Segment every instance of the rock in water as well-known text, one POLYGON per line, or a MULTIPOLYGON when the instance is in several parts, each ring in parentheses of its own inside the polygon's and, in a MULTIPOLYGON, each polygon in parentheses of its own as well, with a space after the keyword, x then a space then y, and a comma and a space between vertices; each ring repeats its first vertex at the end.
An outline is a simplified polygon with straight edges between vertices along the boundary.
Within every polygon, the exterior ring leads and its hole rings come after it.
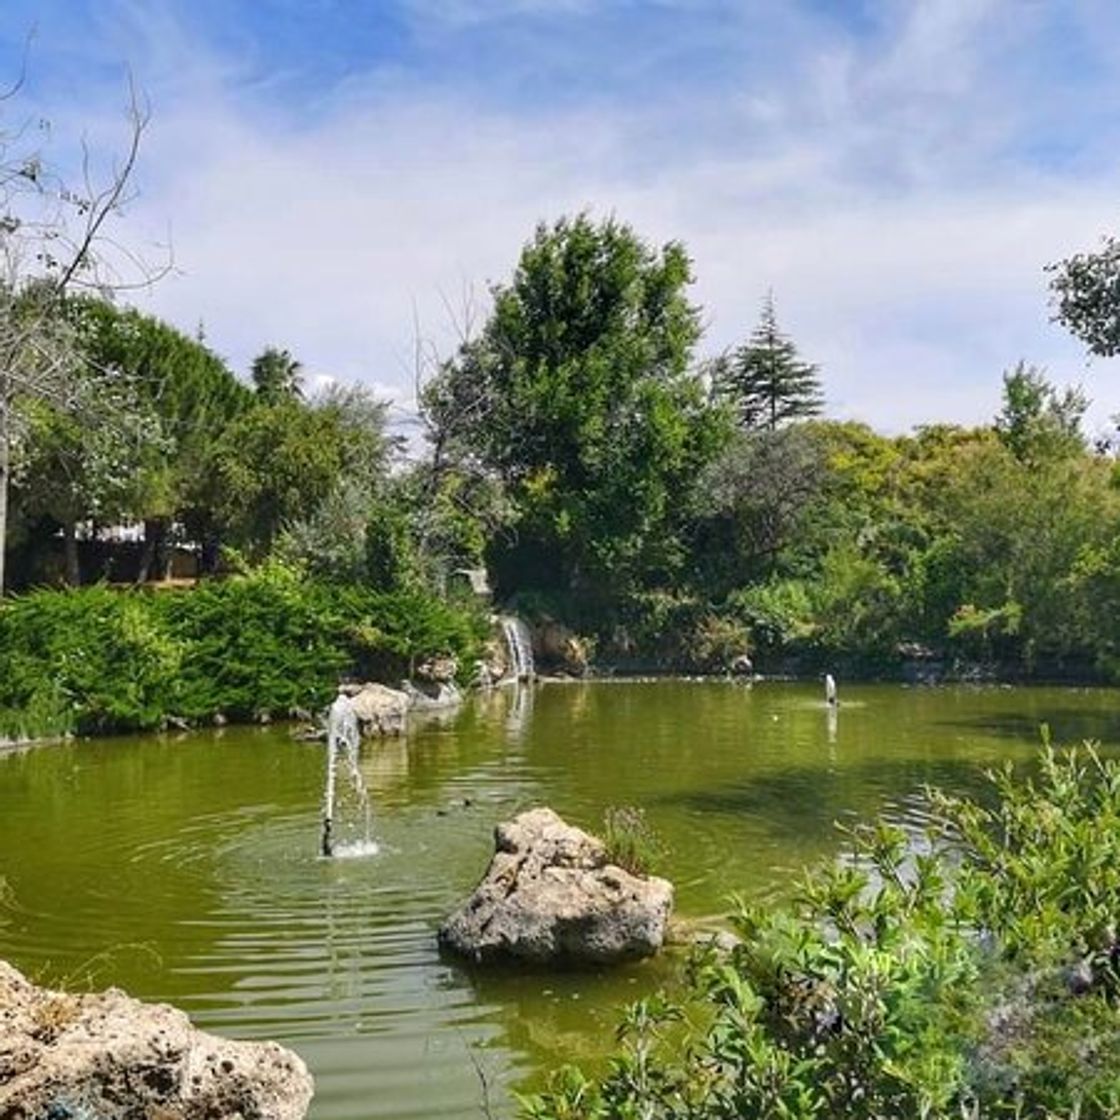
POLYGON ((350 698, 363 735, 402 735, 405 730, 406 718, 410 703, 409 694, 375 683, 369 683, 351 691, 350 698))
POLYGON ((77 1120, 88 1117, 110 1120, 298 1120, 305 1116, 314 1089, 311 1077, 300 1057, 275 1043, 233 1042, 195 1030, 184 1013, 168 1005, 142 1003, 115 989, 91 995, 73 995, 37 987, 14 968, 0 960, 0 1116, 7 1120, 77 1120))
POLYGON ((467 901, 439 930, 440 945, 476 960, 518 959, 536 962, 576 961, 602 963, 652 956, 662 946, 673 895, 671 883, 657 877, 639 878, 609 863, 603 842, 567 824, 551 809, 539 807, 501 824, 495 830, 496 852, 481 883, 467 901))

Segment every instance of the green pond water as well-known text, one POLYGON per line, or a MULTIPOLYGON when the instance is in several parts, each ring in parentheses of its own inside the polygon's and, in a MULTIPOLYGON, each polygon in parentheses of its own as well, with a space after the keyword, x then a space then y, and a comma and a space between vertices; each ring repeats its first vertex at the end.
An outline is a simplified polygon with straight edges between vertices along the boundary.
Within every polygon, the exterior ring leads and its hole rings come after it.
POLYGON ((704 921, 725 912, 730 893, 779 898, 804 864, 839 851, 836 822, 885 813, 905 825, 921 825, 923 784, 979 792, 984 767, 1005 758, 1029 764, 1044 720, 1060 743, 1090 737, 1120 747, 1120 693, 1109 690, 841 686, 841 708, 832 717, 817 685, 662 681, 551 685, 475 698, 453 719, 418 730, 406 740, 365 744, 360 764, 373 799, 377 855, 326 861, 316 857, 325 749, 292 741, 286 729, 253 729, 78 743, 0 754, 0 955, 42 981, 74 987, 119 985, 144 998, 174 1001, 205 1028, 241 1038, 275 1038, 301 1053, 317 1078, 314 1118, 480 1117, 485 1082, 495 1116, 511 1114, 510 1090, 535 1087, 546 1070, 566 1060, 601 1061, 620 1005, 673 975, 672 957, 611 972, 478 972, 439 957, 434 938, 439 921, 471 891, 491 855, 493 824, 521 809, 546 802, 572 822, 597 830, 608 805, 640 805, 668 848, 664 871, 676 884, 678 915, 704 921))

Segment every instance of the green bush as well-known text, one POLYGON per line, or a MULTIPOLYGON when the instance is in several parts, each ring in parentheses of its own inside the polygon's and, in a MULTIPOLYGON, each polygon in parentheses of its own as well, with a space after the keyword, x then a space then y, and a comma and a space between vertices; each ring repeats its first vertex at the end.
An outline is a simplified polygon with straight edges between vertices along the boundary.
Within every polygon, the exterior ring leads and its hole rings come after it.
POLYGON ((0 737, 27 737, 151 729, 173 716, 198 721, 220 712, 235 719, 249 719, 266 712, 278 715, 325 704, 342 675, 394 680, 407 675, 418 661, 449 653, 469 668, 487 631, 480 613, 451 606, 421 592, 384 593, 357 586, 337 587, 307 579, 275 562, 254 571, 197 587, 159 592, 123 592, 101 587, 62 591, 43 590, 5 601, 0 608, 0 737))
POLYGON ((157 726, 174 700, 185 651, 184 643, 166 629, 152 613, 148 596, 115 593, 101 586, 65 592, 41 591, 4 602, 0 610, 0 729, 7 734, 49 735, 73 732, 89 733, 125 728, 147 729, 157 726))
POLYGON ((741 905, 734 922, 742 941, 730 952, 706 951, 693 960, 681 1000, 652 997, 631 1008, 619 1030, 620 1047, 604 1076, 592 1078, 570 1068, 559 1072, 546 1092, 522 1099, 523 1115, 534 1120, 669 1120, 822 1120, 837 1117, 858 1120, 1075 1117, 1102 1120, 1120 1115, 1120 764, 1103 761, 1091 750, 1058 756, 1046 748, 1037 778, 1021 783, 1008 770, 997 777, 997 807, 932 795, 932 826, 920 837, 884 823, 854 831, 849 858, 809 875, 788 911, 741 905))
POLYGON ((203 584, 196 589, 169 592, 157 600, 160 615, 187 646, 175 713, 192 720, 219 712, 244 720, 262 712, 286 714, 293 708, 318 706, 326 702, 349 661, 342 641, 341 620, 317 585, 303 580, 289 568, 270 563, 252 573, 203 584))

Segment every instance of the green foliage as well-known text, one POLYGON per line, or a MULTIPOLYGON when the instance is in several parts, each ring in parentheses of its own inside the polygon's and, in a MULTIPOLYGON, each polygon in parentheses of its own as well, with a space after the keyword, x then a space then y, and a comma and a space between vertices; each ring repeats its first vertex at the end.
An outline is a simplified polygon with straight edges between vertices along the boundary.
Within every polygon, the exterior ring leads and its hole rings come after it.
POLYGON ((208 450, 205 477, 201 479, 198 492, 200 503, 210 510, 225 540, 258 556, 265 555, 286 523, 311 517, 338 486, 344 465, 344 439, 336 416, 329 412, 311 409, 291 400, 249 409, 230 424, 208 450))
POLYGON ((267 712, 284 717, 294 708, 312 708, 328 701, 341 674, 401 678, 420 660, 447 653, 470 665, 486 634, 484 619, 419 592, 385 595, 360 586, 336 587, 307 579, 276 562, 246 574, 162 593, 118 592, 100 586, 65 592, 40 591, 6 601, 0 609, 0 734, 18 737, 158 728, 168 717, 202 720, 220 712, 234 719, 250 719, 267 712))
POLYGON ((1060 458, 1068 458, 1084 451, 1085 443, 1080 424, 1089 402, 1081 389, 1068 388, 1061 394, 1048 382, 1042 371, 1020 362, 1014 369, 1004 374, 1003 407, 995 423, 997 434, 1018 461, 1034 466, 1060 458))
POLYGON ((258 400, 267 405, 281 404, 288 400, 302 398, 302 365, 285 349, 268 347, 254 359, 251 368, 251 378, 258 400))
POLYGON ((748 653, 752 645, 749 627, 732 615, 709 611, 701 616, 691 631, 684 636, 684 662, 689 668, 712 672, 727 671, 735 657, 748 653))
POLYGON ((713 591, 725 593, 751 579, 765 578, 783 565, 783 558, 801 537, 822 496, 827 478, 826 452, 814 429, 800 424, 780 429, 743 433, 730 440, 699 478, 697 506, 696 547, 705 584, 713 591))
POLYGON ((632 1007, 619 1030, 619 1047, 604 1077, 590 1078, 569 1069, 558 1074, 546 1092, 523 1100, 523 1115, 534 1120, 604 1120, 635 1116, 681 1120, 793 1120, 921 1118, 943 1120, 1076 1116, 1086 1120, 1113 1118, 1120 1100, 1120 993, 1115 905, 1120 885, 1120 766, 1089 751, 1060 756, 1044 751, 1036 778, 1020 782, 1009 769, 998 776, 996 806, 931 794, 931 826, 921 837, 884 823, 853 830, 849 858, 810 874, 787 911, 741 905, 734 922, 741 941, 731 952, 708 950, 693 961, 682 996, 674 1005, 658 995, 632 1007))
POLYGON ((1105 237, 1098 252, 1076 254, 1047 268, 1052 273, 1051 288, 1057 319, 1094 354, 1103 357, 1115 356, 1120 350, 1120 242, 1111 237, 1105 237))
POLYGON ((823 398, 816 366, 802 361, 795 345, 778 327, 772 294, 768 294, 764 302, 760 320, 747 342, 713 364, 713 384, 717 396, 729 404, 741 430, 774 429, 791 421, 802 420, 818 415, 823 407, 823 398))
POLYGON ((608 861, 635 875, 644 877, 654 873, 665 855, 664 846, 647 820, 643 810, 632 806, 610 807, 605 811, 603 821, 605 843, 608 861))
POLYGON ((367 523, 365 540, 366 570, 370 585, 378 591, 395 591, 417 586, 419 579, 419 563, 411 535, 411 526, 406 512, 397 505, 387 502, 373 508, 367 523))
POLYGON ((158 726, 175 694, 187 647, 161 625, 144 596, 116 594, 100 586, 65 592, 42 591, 6 601, 0 609, 0 713, 0 725, 37 735, 72 732, 91 733, 127 728, 147 729, 158 726))
POLYGON ((682 498, 719 438, 717 416, 706 406, 699 381, 687 372, 691 351, 699 333, 699 316, 684 295, 691 278, 689 259, 678 243, 654 251, 628 227, 611 219, 598 224, 584 215, 539 228, 522 253, 511 284, 494 288, 494 309, 479 339, 466 345, 424 392, 440 453, 456 460, 476 460, 504 481, 517 513, 516 537, 492 541, 491 557, 504 594, 531 588, 572 592, 613 604, 661 575, 678 570, 683 559, 680 537, 682 498))
POLYGON ((742 620, 747 627, 754 645, 771 652, 785 648, 798 649, 811 639, 816 630, 813 607, 809 589, 802 580, 772 580, 735 591, 728 598, 727 605, 729 610, 742 620))
POLYGON ((331 612, 329 603, 317 585, 306 584, 293 571, 275 563, 250 574, 204 583, 192 591, 164 594, 154 601, 172 632, 187 644, 190 655, 185 659, 178 691, 176 714, 195 720, 220 711, 235 718, 248 719, 263 711, 285 715, 293 708, 319 706, 327 701, 348 661, 340 642, 341 620, 331 612))

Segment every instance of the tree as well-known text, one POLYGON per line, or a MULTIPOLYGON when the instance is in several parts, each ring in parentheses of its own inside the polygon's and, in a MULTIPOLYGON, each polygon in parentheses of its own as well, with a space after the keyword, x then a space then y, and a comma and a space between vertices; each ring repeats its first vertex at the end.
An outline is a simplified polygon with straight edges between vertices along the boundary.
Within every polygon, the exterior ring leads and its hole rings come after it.
POLYGON ((137 578, 143 583, 153 571, 163 570, 163 555, 173 525, 183 525, 202 544, 212 530, 213 517, 200 495, 204 489, 203 474, 210 446, 220 438, 226 426, 252 406, 253 396, 220 359, 202 343, 154 317, 132 309, 121 309, 102 299, 84 298, 69 300, 69 315, 76 322, 77 344, 86 366, 125 388, 144 407, 157 415, 164 442, 163 454, 147 456, 137 467, 131 516, 144 521, 144 546, 137 578))
MULTIPOLYGON (((17 123, 0 127, 0 595, 4 588, 4 565, 13 446, 18 437, 18 410, 28 401, 46 401, 61 409, 74 406, 73 332, 63 309, 67 297, 74 289, 93 288, 106 292, 152 282, 156 275, 136 254, 123 248, 112 235, 111 225, 129 199, 132 178, 148 115, 133 92, 127 112, 128 138, 124 157, 99 177, 90 152, 83 150, 80 162, 85 170, 81 184, 65 183, 50 165, 35 139, 50 133, 44 121, 38 131, 17 123)), ((0 95, 0 108, 9 108, 20 86, 0 95)))
POLYGON ((1056 307, 1055 319, 1086 345, 1092 354, 1103 357, 1110 357, 1120 353, 1120 242, 1111 237, 1104 237, 1099 252, 1077 254, 1048 266, 1046 270, 1054 275, 1051 281, 1052 304, 1056 307))
POLYGON ((142 503, 145 475, 172 452, 171 444, 164 438, 159 416, 131 383, 103 370, 88 367, 74 374, 74 389, 70 407, 61 409, 44 400, 31 401, 26 411, 27 446, 14 479, 16 506, 26 516, 44 516, 63 528, 66 583, 74 586, 80 582, 76 528, 83 522, 131 520, 142 503))
POLYGON ((718 438, 698 381, 687 369, 700 329, 698 312, 685 298, 692 271, 684 247, 674 242, 654 251, 627 226, 612 219, 596 223, 585 214, 540 227, 523 250, 511 284, 493 287, 494 308, 478 339, 466 343, 425 389, 423 399, 441 455, 475 462, 495 473, 505 485, 517 511, 516 540, 496 542, 493 554, 502 591, 533 587, 608 599, 639 583, 675 569, 681 564, 680 516, 692 482, 718 438))
POLYGON ((995 422, 995 428, 1002 442, 1020 462, 1036 465, 1042 461, 1078 455, 1085 451, 1085 443, 1080 424, 1089 403, 1080 388, 1068 387, 1061 394, 1047 379, 1043 371, 1020 361, 1013 369, 1005 373, 1003 379, 1003 406, 995 422))
POLYGON ((826 474, 825 452, 819 436, 806 426, 795 426, 783 429, 738 433, 700 476, 695 570, 703 575, 707 590, 721 596, 752 579, 773 573, 779 554, 802 535, 805 520, 822 493, 826 474))
POLYGON ((747 342, 715 362, 712 376, 716 395, 730 404, 742 430, 766 428, 772 430, 785 423, 818 415, 824 407, 817 366, 800 360, 796 346, 778 327, 772 293, 764 301, 760 320, 747 342))
POLYGON ((288 399, 303 400, 302 383, 302 365, 285 349, 267 347, 253 362, 251 368, 251 379, 258 397, 263 404, 276 404, 288 399))
POLYGON ((199 475, 198 503, 212 512, 215 529, 222 538, 258 557, 267 553, 283 530, 290 529, 292 538, 285 545, 290 557, 297 557, 300 548, 334 525, 346 524, 354 513, 353 501, 364 495, 367 520, 374 505, 396 442, 385 434, 386 404, 375 400, 367 389, 331 389, 307 404, 288 396, 274 404, 257 404, 236 417, 208 447, 205 466, 199 475), (329 501, 337 501, 333 509, 322 508, 329 501), (343 486, 352 492, 348 496, 338 493, 343 486))

